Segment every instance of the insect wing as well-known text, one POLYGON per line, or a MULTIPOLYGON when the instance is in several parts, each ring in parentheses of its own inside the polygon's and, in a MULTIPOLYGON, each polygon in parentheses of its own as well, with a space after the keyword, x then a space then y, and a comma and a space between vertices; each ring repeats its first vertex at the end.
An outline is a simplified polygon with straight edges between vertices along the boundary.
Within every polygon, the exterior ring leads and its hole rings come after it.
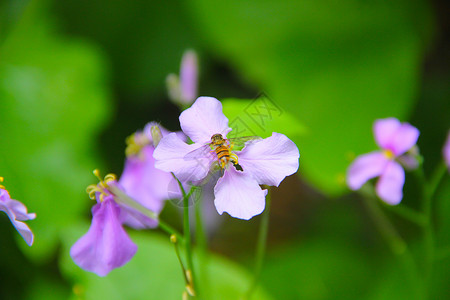
POLYGON ((194 160, 202 158, 209 158, 211 155, 211 149, 209 144, 206 144, 194 150, 187 153, 184 157, 185 160, 194 160))
POLYGON ((244 137, 229 138, 228 141, 232 144, 234 148, 242 148, 247 145, 257 142, 261 141, 262 139, 261 137, 257 136, 242 136, 244 137))

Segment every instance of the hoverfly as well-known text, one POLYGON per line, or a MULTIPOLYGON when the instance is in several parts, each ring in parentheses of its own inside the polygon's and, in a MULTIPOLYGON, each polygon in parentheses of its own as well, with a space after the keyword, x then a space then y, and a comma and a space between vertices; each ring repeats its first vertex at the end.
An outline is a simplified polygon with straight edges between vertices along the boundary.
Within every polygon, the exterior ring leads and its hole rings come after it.
POLYGON ((209 155, 213 155, 217 158, 217 162, 222 172, 230 161, 238 171, 243 171, 243 167, 239 164, 237 155, 231 152, 235 146, 236 147, 241 149, 251 141, 257 141, 263 138, 256 136, 247 136, 227 139, 223 138, 222 134, 214 134, 211 138, 211 142, 204 145, 190 152, 185 155, 185 159, 195 159, 201 157, 205 157, 209 155))

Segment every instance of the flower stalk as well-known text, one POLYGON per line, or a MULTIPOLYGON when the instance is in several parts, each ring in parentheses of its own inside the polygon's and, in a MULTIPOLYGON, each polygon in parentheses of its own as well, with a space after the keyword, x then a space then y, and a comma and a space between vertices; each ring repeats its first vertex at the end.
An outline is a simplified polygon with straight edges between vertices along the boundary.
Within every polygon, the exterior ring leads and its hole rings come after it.
POLYGON ((189 284, 185 287, 187 291, 190 296, 195 296, 195 282, 196 282, 193 269, 192 248, 191 234, 190 227, 189 204, 189 199, 192 190, 187 194, 182 184, 176 176, 172 173, 173 177, 177 182, 182 193, 183 201, 183 231, 185 242, 186 260, 187 264, 186 275, 189 280, 189 284))
POLYGON ((256 248, 255 259, 254 274, 252 283, 249 289, 246 294, 245 299, 250 300, 252 295, 256 288, 261 275, 262 267, 265 255, 266 249, 268 232, 270 211, 271 197, 270 187, 266 197, 266 207, 264 212, 263 212, 259 230, 257 244, 256 248))

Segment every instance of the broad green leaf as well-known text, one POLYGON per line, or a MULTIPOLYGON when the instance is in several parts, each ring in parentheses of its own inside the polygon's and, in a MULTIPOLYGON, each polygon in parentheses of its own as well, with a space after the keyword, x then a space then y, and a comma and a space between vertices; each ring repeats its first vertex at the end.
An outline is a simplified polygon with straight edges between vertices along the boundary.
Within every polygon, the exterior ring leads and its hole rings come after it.
MULTIPOLYGON (((124 266, 114 270, 105 277, 100 277, 96 275, 82 270, 74 264, 69 255, 69 249, 78 238, 87 231, 87 226, 74 227, 65 235, 63 256, 60 260, 62 270, 74 283, 74 291, 87 300, 103 298, 108 299, 152 299, 165 300, 180 299, 185 287, 181 269, 175 254, 174 248, 167 238, 153 232, 134 232, 130 235, 132 239, 138 246, 138 251, 131 261, 124 266)), ((212 255, 209 260, 208 268, 210 293, 208 299, 226 300, 231 299, 238 299, 244 295, 250 285, 252 277, 242 268, 227 259, 212 255)), ((253 299, 267 300, 272 299, 260 287, 255 293, 253 299)))
POLYGON ((244 78, 270 94, 272 101, 293 115, 305 125, 308 135, 296 138, 296 142, 302 154, 302 172, 310 182, 325 191, 334 193, 343 190, 345 171, 353 156, 375 149, 371 128, 374 119, 394 116, 403 120, 407 118, 415 99, 425 41, 429 35, 431 26, 430 9, 425 1, 397 1, 393 2, 379 1, 366 2, 349 0, 343 1, 282 1, 268 0, 256 2, 250 1, 230 1, 214 2, 203 0, 195 0, 191 5, 193 16, 202 32, 208 39, 212 48, 233 65, 244 78))
POLYGON ((55 26, 47 16, 42 2, 32 1, 0 47, 0 98, 2 103, 0 113, 0 164, 1 176, 5 177, 5 184, 11 193, 12 197, 23 202, 31 212, 35 212, 38 216, 35 220, 28 222, 35 235, 35 244, 30 249, 21 240, 19 244, 32 257, 38 259, 48 258, 53 254, 61 233, 81 216, 89 200, 84 192, 85 187, 95 178, 90 173, 97 165, 94 144, 95 137, 110 111, 107 105, 108 91, 106 87, 105 64, 98 52, 84 42, 64 39, 56 33, 55 26))
POLYGON ((271 136, 273 132, 282 133, 290 137, 297 137, 303 134, 305 130, 302 124, 288 112, 284 110, 266 96, 251 100, 245 99, 225 99, 222 101, 223 107, 223 111, 229 120, 229 126, 234 130, 228 135, 231 137, 254 136, 259 136, 265 138, 271 136))

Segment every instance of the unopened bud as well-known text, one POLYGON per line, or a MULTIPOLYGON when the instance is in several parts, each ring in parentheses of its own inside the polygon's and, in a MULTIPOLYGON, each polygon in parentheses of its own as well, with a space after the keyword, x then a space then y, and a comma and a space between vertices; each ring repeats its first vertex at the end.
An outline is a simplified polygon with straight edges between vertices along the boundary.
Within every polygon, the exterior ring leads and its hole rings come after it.
POLYGON ((188 296, 189 298, 187 291, 184 291, 182 295, 182 300, 188 300, 188 296))
POLYGON ((188 292, 190 296, 195 296, 195 292, 192 286, 189 284, 190 285, 186 285, 186 288, 185 286, 187 292, 188 292))
POLYGON ((175 234, 172 234, 170 237, 171 244, 172 242, 173 244, 177 243, 177 238, 175 234))
POLYGON ((160 129, 158 125, 155 125, 151 127, 151 133, 153 142, 153 146, 156 148, 162 138, 162 134, 160 129))
POLYGON ((196 52, 192 50, 187 50, 183 55, 181 64, 180 73, 180 100, 185 104, 191 104, 195 100, 197 96, 198 74, 198 60, 196 52))
POLYGON ((166 85, 168 93, 169 99, 175 103, 179 103, 181 95, 180 88, 180 82, 178 76, 174 74, 169 74, 166 78, 166 85))

